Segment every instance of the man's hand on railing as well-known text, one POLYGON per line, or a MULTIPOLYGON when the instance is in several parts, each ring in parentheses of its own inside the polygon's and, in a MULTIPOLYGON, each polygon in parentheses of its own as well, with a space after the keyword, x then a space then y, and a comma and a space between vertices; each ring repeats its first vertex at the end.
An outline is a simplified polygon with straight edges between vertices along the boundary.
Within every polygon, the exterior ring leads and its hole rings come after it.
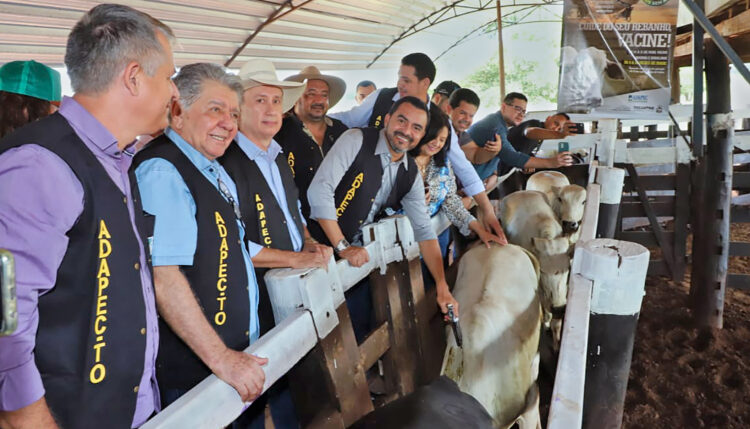
POLYGON ((259 357, 227 348, 222 354, 217 362, 211 369, 217 377, 233 387, 239 394, 243 402, 249 402, 254 400, 262 393, 265 380, 265 375, 261 367, 267 363, 269 359, 259 357))
POLYGON ((354 246, 350 246, 345 249, 339 252, 339 256, 344 259, 348 261, 351 266, 355 267, 359 267, 365 264, 369 261, 369 255, 367 251, 364 247, 354 246))
POLYGON ((290 264, 292 268, 320 268, 327 269, 328 263, 333 253, 333 251, 331 247, 319 243, 311 242, 306 242, 301 252, 296 252, 295 256, 292 259, 290 264))

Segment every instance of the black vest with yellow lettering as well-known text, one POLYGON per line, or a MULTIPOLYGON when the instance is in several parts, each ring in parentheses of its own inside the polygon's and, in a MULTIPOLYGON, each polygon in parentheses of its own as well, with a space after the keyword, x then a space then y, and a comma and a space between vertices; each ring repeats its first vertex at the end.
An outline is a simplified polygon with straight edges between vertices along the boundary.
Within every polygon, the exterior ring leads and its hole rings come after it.
MULTIPOLYGON (((246 226, 245 239, 269 248, 292 251, 294 248, 285 216, 277 200, 256 163, 248 157, 235 140, 229 147, 225 153, 219 160, 235 182, 237 186, 243 220, 246 226)), ((304 238, 304 227, 298 211, 298 192, 291 170, 281 152, 275 159, 285 193, 287 207, 300 236, 304 238)), ((256 268, 255 272, 259 288, 259 304, 258 313, 261 335, 269 331, 275 324, 270 300, 264 278, 267 268, 256 268)))
MULTIPOLYGON (((246 267, 242 252, 238 225, 232 207, 224 198, 219 191, 172 141, 163 135, 151 142, 136 155, 132 169, 149 159, 161 158, 171 163, 177 170, 186 184, 195 202, 196 209, 197 243, 192 265, 181 267, 208 321, 228 347, 235 350, 242 350, 249 345, 249 326, 251 314, 246 267)), ((210 374, 210 370, 170 328, 162 319, 160 323, 160 348, 157 361, 157 377, 161 389, 190 389, 210 374)))
MULTIPOLYGON (((382 185, 383 169, 380 156, 375 153, 380 135, 380 130, 376 128, 362 128, 363 143, 352 164, 342 177, 334 192, 334 202, 339 225, 345 238, 351 242, 367 218, 375 198, 382 185)), ((393 188, 374 220, 387 216, 386 209, 397 211, 401 209, 401 200, 409 191, 412 187, 418 171, 414 160, 405 154, 409 169, 404 168, 403 163, 399 166, 393 188)), ((308 227, 312 236, 323 243, 331 244, 316 221, 310 220, 308 227)))
MULTIPOLYGON (((80 182, 84 192, 83 210, 73 227, 67 232, 68 246, 57 272, 55 285, 49 292, 38 297, 39 321, 34 352, 35 362, 41 374, 47 404, 62 428, 130 428, 133 420, 139 384, 144 371, 146 339, 146 314, 140 274, 140 249, 127 208, 127 198, 111 179, 101 164, 60 114, 54 114, 19 130, 0 141, 0 152, 28 143, 37 144, 56 154, 69 166, 80 182)), ((130 175, 135 213, 141 214, 138 189, 130 175)), ((144 244, 146 226, 142 216, 135 217, 144 244)))
POLYGON ((393 98, 398 91, 398 88, 384 88, 379 93, 376 100, 368 123, 368 127, 374 127, 379 129, 384 127, 384 123, 385 117, 388 113, 394 102, 393 98))
POLYGON ((342 133, 349 128, 340 121, 333 118, 326 118, 331 120, 331 125, 326 128, 322 146, 317 144, 315 140, 305 132, 303 122, 292 113, 284 119, 281 129, 274 138, 284 150, 286 159, 291 169, 298 192, 303 216, 309 219, 310 207, 307 198, 307 190, 324 157, 342 133))

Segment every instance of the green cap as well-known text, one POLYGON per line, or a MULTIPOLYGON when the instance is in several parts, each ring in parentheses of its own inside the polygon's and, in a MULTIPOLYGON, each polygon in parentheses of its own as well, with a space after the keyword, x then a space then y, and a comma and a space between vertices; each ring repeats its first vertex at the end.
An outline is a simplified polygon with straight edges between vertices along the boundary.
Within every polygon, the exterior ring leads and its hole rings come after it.
POLYGON ((0 90, 29 96, 53 102, 59 102, 61 99, 61 85, 59 72, 41 63, 32 60, 30 61, 15 61, 4 64, 0 69, 0 90))

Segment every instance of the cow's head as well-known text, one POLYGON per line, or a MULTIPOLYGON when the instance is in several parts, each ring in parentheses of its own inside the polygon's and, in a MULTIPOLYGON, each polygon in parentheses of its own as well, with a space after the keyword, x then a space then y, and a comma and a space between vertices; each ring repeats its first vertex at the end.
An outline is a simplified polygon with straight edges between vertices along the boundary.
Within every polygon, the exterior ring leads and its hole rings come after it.
POLYGON ((578 185, 568 185, 561 187, 554 187, 554 192, 557 200, 554 205, 557 210, 562 226, 564 234, 570 234, 576 232, 580 225, 583 215, 586 199, 586 189, 578 185))

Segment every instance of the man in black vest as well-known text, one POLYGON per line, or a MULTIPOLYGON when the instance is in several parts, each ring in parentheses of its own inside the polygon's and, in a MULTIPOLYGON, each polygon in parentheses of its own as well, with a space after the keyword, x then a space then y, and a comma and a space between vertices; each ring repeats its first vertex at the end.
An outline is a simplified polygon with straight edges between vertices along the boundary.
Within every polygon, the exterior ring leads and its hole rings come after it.
MULTIPOLYGON (((259 285, 259 315, 261 336, 275 326, 270 300, 264 279, 265 274, 269 269, 286 267, 299 268, 326 267, 332 255, 332 248, 318 243, 311 238, 301 213, 298 192, 291 169, 280 146, 273 138, 278 132, 282 124, 282 114, 293 106, 305 88, 303 83, 278 80, 274 65, 266 59, 249 60, 241 69, 239 74, 244 90, 241 106, 241 119, 236 140, 229 148, 220 161, 237 184, 242 217, 247 227, 245 237, 259 285)), ((268 399, 275 427, 284 429, 297 426, 290 394, 281 381, 265 398, 261 397, 255 406, 268 399)))
MULTIPOLYGON (((334 244, 337 254, 354 266, 361 266, 369 260, 367 250, 362 246, 361 226, 391 214, 402 208, 410 220, 425 263, 436 282, 439 304, 443 313, 447 311, 446 304, 453 304, 457 310, 459 306, 451 294, 445 281, 442 259, 436 236, 426 210, 424 184, 414 161, 405 152, 415 147, 424 135, 428 123, 428 114, 425 104, 415 97, 404 97, 395 102, 384 119, 385 127, 382 131, 374 128, 353 129, 345 132, 323 161, 307 193, 311 203, 311 226, 318 223, 320 234, 317 238, 334 244)), ((347 303, 358 340, 368 333, 372 308, 368 283, 362 283, 347 291, 347 303)))
POLYGON ((327 116, 328 109, 334 106, 345 93, 346 85, 343 79, 330 75, 323 75, 315 66, 307 66, 298 74, 286 78, 287 81, 306 82, 305 90, 294 106, 293 110, 285 117, 281 129, 273 139, 279 143, 285 154, 299 192, 303 218, 308 219, 310 209, 306 194, 310 183, 323 159, 340 135, 349 128, 340 121, 327 116))
POLYGON ((243 349, 258 337, 257 287, 251 262, 242 242, 244 227, 240 217, 236 185, 216 159, 223 154, 237 133, 242 86, 236 76, 226 73, 222 67, 214 64, 199 63, 184 66, 174 80, 180 93, 179 101, 172 105, 170 127, 138 153, 134 162, 135 173, 143 200, 144 213, 154 217, 154 233, 151 242, 157 303, 163 323, 158 363, 158 378, 164 404, 169 404, 212 373, 234 387, 245 402, 260 395, 265 377, 261 367, 267 360, 243 353, 243 349))
POLYGON ((75 95, 63 98, 59 112, 21 128, 0 140, 0 246, 15 254, 19 321, 15 334, 0 338, 0 427, 25 428, 128 428, 141 426, 160 407, 155 367, 159 336, 150 265, 145 248, 147 235, 137 187, 128 174, 136 135, 153 133, 167 125, 167 109, 176 92, 170 78, 174 71, 171 45, 172 31, 149 15, 121 5, 99 5, 84 14, 68 36, 65 61, 75 95))
MULTIPOLYGON (((428 88, 435 79, 436 71, 435 65, 428 56, 422 53, 412 53, 402 58, 398 74, 398 83, 396 88, 380 88, 366 98, 361 105, 354 107, 348 111, 333 113, 329 116, 340 120, 350 128, 369 126, 379 128, 384 127, 384 117, 389 111, 394 102, 403 97, 413 96, 427 104, 428 109, 440 108, 429 101, 428 88)), ((455 174, 461 183, 465 194, 473 197, 479 207, 478 217, 486 227, 494 231, 501 239, 505 240, 504 234, 493 207, 485 193, 484 185, 478 174, 461 149, 456 134, 452 130, 450 148, 448 154, 455 174)))

